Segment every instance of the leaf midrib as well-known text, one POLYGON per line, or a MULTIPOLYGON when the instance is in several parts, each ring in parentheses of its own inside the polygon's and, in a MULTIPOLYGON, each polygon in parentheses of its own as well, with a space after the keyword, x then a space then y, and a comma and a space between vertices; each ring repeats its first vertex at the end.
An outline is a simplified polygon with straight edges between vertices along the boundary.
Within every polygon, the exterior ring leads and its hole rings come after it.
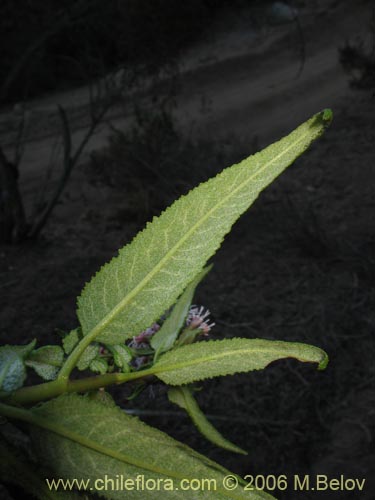
MULTIPOLYGON (((148 471, 154 473, 181 480, 186 479, 194 479, 194 477, 189 477, 185 474, 180 475, 173 470, 168 470, 145 463, 141 460, 134 459, 122 453, 102 445, 85 436, 83 436, 64 427, 48 420, 32 412, 26 412, 31 414, 27 420, 30 423, 38 426, 54 433, 80 445, 100 453, 106 456, 148 471)), ((216 490, 234 500, 243 500, 244 496, 239 496, 234 492, 228 491, 224 489, 220 488, 220 483, 218 480, 219 486, 216 490)), ((266 493, 261 490, 260 493, 266 493)), ((210 468, 209 464, 205 465, 210 468)))
POLYGON ((123 310, 126 306, 147 284, 160 270, 163 266, 165 262, 169 260, 178 250, 187 239, 211 216, 213 212, 220 208, 227 200, 231 198, 240 190, 249 183, 257 176, 263 172, 267 168, 280 158, 285 155, 309 134, 306 132, 271 160, 267 162, 255 173, 231 192, 212 208, 189 229, 185 234, 162 258, 159 262, 111 311, 86 335, 90 337, 91 340, 97 337, 107 326, 117 314, 123 310))
MULTIPOLYGON (((281 352, 277 350, 261 349, 255 349, 251 348, 243 349, 239 348, 231 351, 227 351, 213 355, 199 358, 187 361, 182 361, 181 363, 172 365, 161 366, 159 371, 157 364, 148 371, 153 374, 161 373, 167 371, 171 371, 200 364, 202 363, 215 361, 218 359, 223 358, 227 356, 231 356, 241 354, 241 355, 246 354, 269 353, 267 354, 277 353, 281 352)), ((275 360, 287 358, 292 357, 302 362, 319 362, 314 360, 307 360, 309 359, 294 356, 291 354, 287 354, 284 356, 275 358, 275 360)))

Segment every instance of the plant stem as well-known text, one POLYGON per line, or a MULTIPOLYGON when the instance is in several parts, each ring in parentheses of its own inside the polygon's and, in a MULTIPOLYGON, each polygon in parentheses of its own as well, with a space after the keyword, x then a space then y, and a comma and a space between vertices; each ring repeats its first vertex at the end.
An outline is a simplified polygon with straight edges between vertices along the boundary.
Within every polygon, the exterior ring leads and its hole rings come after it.
POLYGON ((71 392, 85 392, 115 384, 120 384, 148 376, 153 375, 154 371, 151 367, 150 369, 128 373, 111 373, 74 380, 67 380, 57 379, 53 381, 29 387, 24 387, 14 392, 7 400, 11 404, 19 405, 24 404, 30 404, 56 397, 64 393, 71 392))
POLYGON ((30 422, 31 420, 31 415, 29 411, 22 408, 18 408, 13 406, 2 403, 0 403, 0 414, 5 417, 7 418, 19 420, 26 422, 30 422))

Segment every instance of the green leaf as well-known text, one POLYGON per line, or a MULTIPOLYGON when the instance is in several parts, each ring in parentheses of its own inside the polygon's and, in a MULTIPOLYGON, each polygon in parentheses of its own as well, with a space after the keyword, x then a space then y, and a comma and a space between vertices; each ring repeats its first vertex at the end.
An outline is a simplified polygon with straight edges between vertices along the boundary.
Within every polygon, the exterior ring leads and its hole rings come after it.
POLYGON ((24 362, 24 358, 30 353, 36 344, 36 340, 35 339, 27 345, 15 346, 7 345, 0 347, 0 391, 10 392, 22 387, 26 377, 26 370, 24 362))
POLYGON ((100 357, 95 357, 90 363, 89 367, 91 371, 96 372, 101 374, 105 374, 108 370, 108 364, 106 360, 100 357))
POLYGON ((26 366, 32 367, 36 372, 41 377, 46 380, 52 380, 56 378, 59 368, 62 364, 64 359, 64 351, 60 346, 54 345, 45 346, 31 352, 25 362, 26 366))
POLYGON ((200 342, 182 347, 168 352, 162 356, 158 362, 152 367, 152 373, 168 385, 181 385, 208 378, 262 369, 275 360, 291 357, 303 362, 311 362, 318 363, 320 369, 324 369, 328 362, 328 356, 324 351, 316 347, 300 343, 293 343, 281 341, 274 341, 259 339, 250 339, 235 338, 216 341, 200 342))
POLYGON ((90 338, 109 344, 118 344, 145 329, 176 301, 178 297, 220 246, 224 237, 238 218, 254 201, 262 190, 269 184, 319 137, 331 121, 331 114, 325 111, 314 116, 280 141, 271 145, 262 151, 225 170, 214 178, 202 184, 178 200, 160 216, 147 225, 145 230, 139 233, 132 242, 119 251, 119 255, 106 264, 86 286, 78 300, 78 315, 84 336, 90 334, 90 338))
POLYGON ((207 274, 211 270, 212 266, 208 266, 192 280, 178 300, 171 313, 167 318, 158 332, 155 333, 151 339, 151 345, 158 354, 171 349, 181 329, 184 325, 196 288, 199 283, 207 274))
POLYGON ((64 337, 62 342, 64 350, 66 354, 70 354, 74 348, 77 343, 78 345, 78 343, 80 339, 79 331, 80 333, 80 328, 78 328, 71 331, 64 337))
POLYGON ((168 393, 168 397, 171 402, 186 410, 192 420, 200 432, 211 442, 220 447, 230 451, 246 455, 248 453, 226 439, 221 435, 207 419, 206 417, 199 407, 193 395, 190 387, 182 386, 180 387, 174 387, 169 389, 168 393))
POLYGON ((17 389, 22 386, 26 377, 26 370, 22 358, 17 355, 14 351, 9 350, 8 352, 2 350, 0 353, 0 386, 1 390, 6 392, 10 392, 17 389))
POLYGON ((88 368, 89 368, 91 362, 98 356, 99 352, 99 345, 97 344, 90 344, 83 352, 77 364, 77 368, 82 371, 88 368))
POLYGON ((123 372, 127 372, 131 370, 129 364, 133 356, 131 351, 126 345, 122 344, 117 344, 115 345, 109 345, 107 346, 113 355, 114 362, 118 367, 122 369, 123 372))
MULTIPOLYGON (((24 345, 8 345, 4 346, 4 348, 10 348, 10 349, 15 351, 20 357, 24 359, 32 352, 38 340, 34 339, 28 344, 24 345)), ((0 351, 3 348, 3 347, 0 347, 0 351)))
POLYGON ((135 481, 138 475, 144 475, 144 480, 162 481, 171 490, 145 489, 141 491, 135 489, 112 491, 111 487, 97 493, 111 499, 140 499, 153 500, 186 498, 175 487, 179 487, 181 479, 205 478, 215 480, 218 488, 214 491, 193 491, 193 498, 199 500, 226 500, 233 499, 272 500, 271 496, 263 492, 245 492, 240 484, 233 492, 225 490, 222 485, 223 478, 228 472, 222 467, 163 433, 144 424, 134 417, 127 415, 117 407, 112 407, 86 397, 71 394, 57 398, 37 407, 31 411, 34 427, 32 436, 37 456, 48 463, 54 477, 70 479, 78 477, 91 480, 90 487, 95 491, 95 480, 100 479, 121 477, 135 481))

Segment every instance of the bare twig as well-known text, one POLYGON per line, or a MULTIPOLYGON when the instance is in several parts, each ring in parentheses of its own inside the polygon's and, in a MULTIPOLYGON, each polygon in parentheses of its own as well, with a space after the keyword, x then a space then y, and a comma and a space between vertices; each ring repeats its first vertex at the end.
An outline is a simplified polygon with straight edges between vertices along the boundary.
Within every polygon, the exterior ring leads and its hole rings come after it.
MULTIPOLYGON (((93 135, 98 125, 101 123, 112 104, 112 100, 108 99, 102 106, 98 114, 90 113, 91 117, 91 122, 83 138, 74 153, 72 153, 72 134, 67 113, 61 106, 57 106, 62 127, 63 145, 64 149, 63 162, 63 170, 57 186, 48 203, 36 219, 29 233, 29 238, 36 238, 39 234, 47 222, 61 195, 67 183, 74 168, 77 164, 84 149, 90 139, 93 135)), ((89 108, 93 107, 92 101, 89 108)))

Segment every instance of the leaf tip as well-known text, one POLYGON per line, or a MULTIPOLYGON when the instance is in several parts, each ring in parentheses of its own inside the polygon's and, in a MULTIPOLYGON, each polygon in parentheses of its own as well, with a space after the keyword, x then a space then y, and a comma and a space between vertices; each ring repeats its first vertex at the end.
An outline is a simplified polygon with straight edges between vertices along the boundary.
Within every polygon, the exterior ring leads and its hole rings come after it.
POLYGON ((247 456, 248 454, 248 452, 247 451, 240 448, 238 448, 237 450, 237 454, 238 453, 242 455, 247 456))
POLYGON ((333 117, 333 113, 331 109, 329 108, 325 108, 320 114, 320 116, 323 122, 328 126, 332 121, 333 117))
POLYGON ((329 360, 328 354, 323 351, 322 356, 322 358, 318 365, 318 370, 320 371, 325 370, 326 366, 327 367, 329 360))

